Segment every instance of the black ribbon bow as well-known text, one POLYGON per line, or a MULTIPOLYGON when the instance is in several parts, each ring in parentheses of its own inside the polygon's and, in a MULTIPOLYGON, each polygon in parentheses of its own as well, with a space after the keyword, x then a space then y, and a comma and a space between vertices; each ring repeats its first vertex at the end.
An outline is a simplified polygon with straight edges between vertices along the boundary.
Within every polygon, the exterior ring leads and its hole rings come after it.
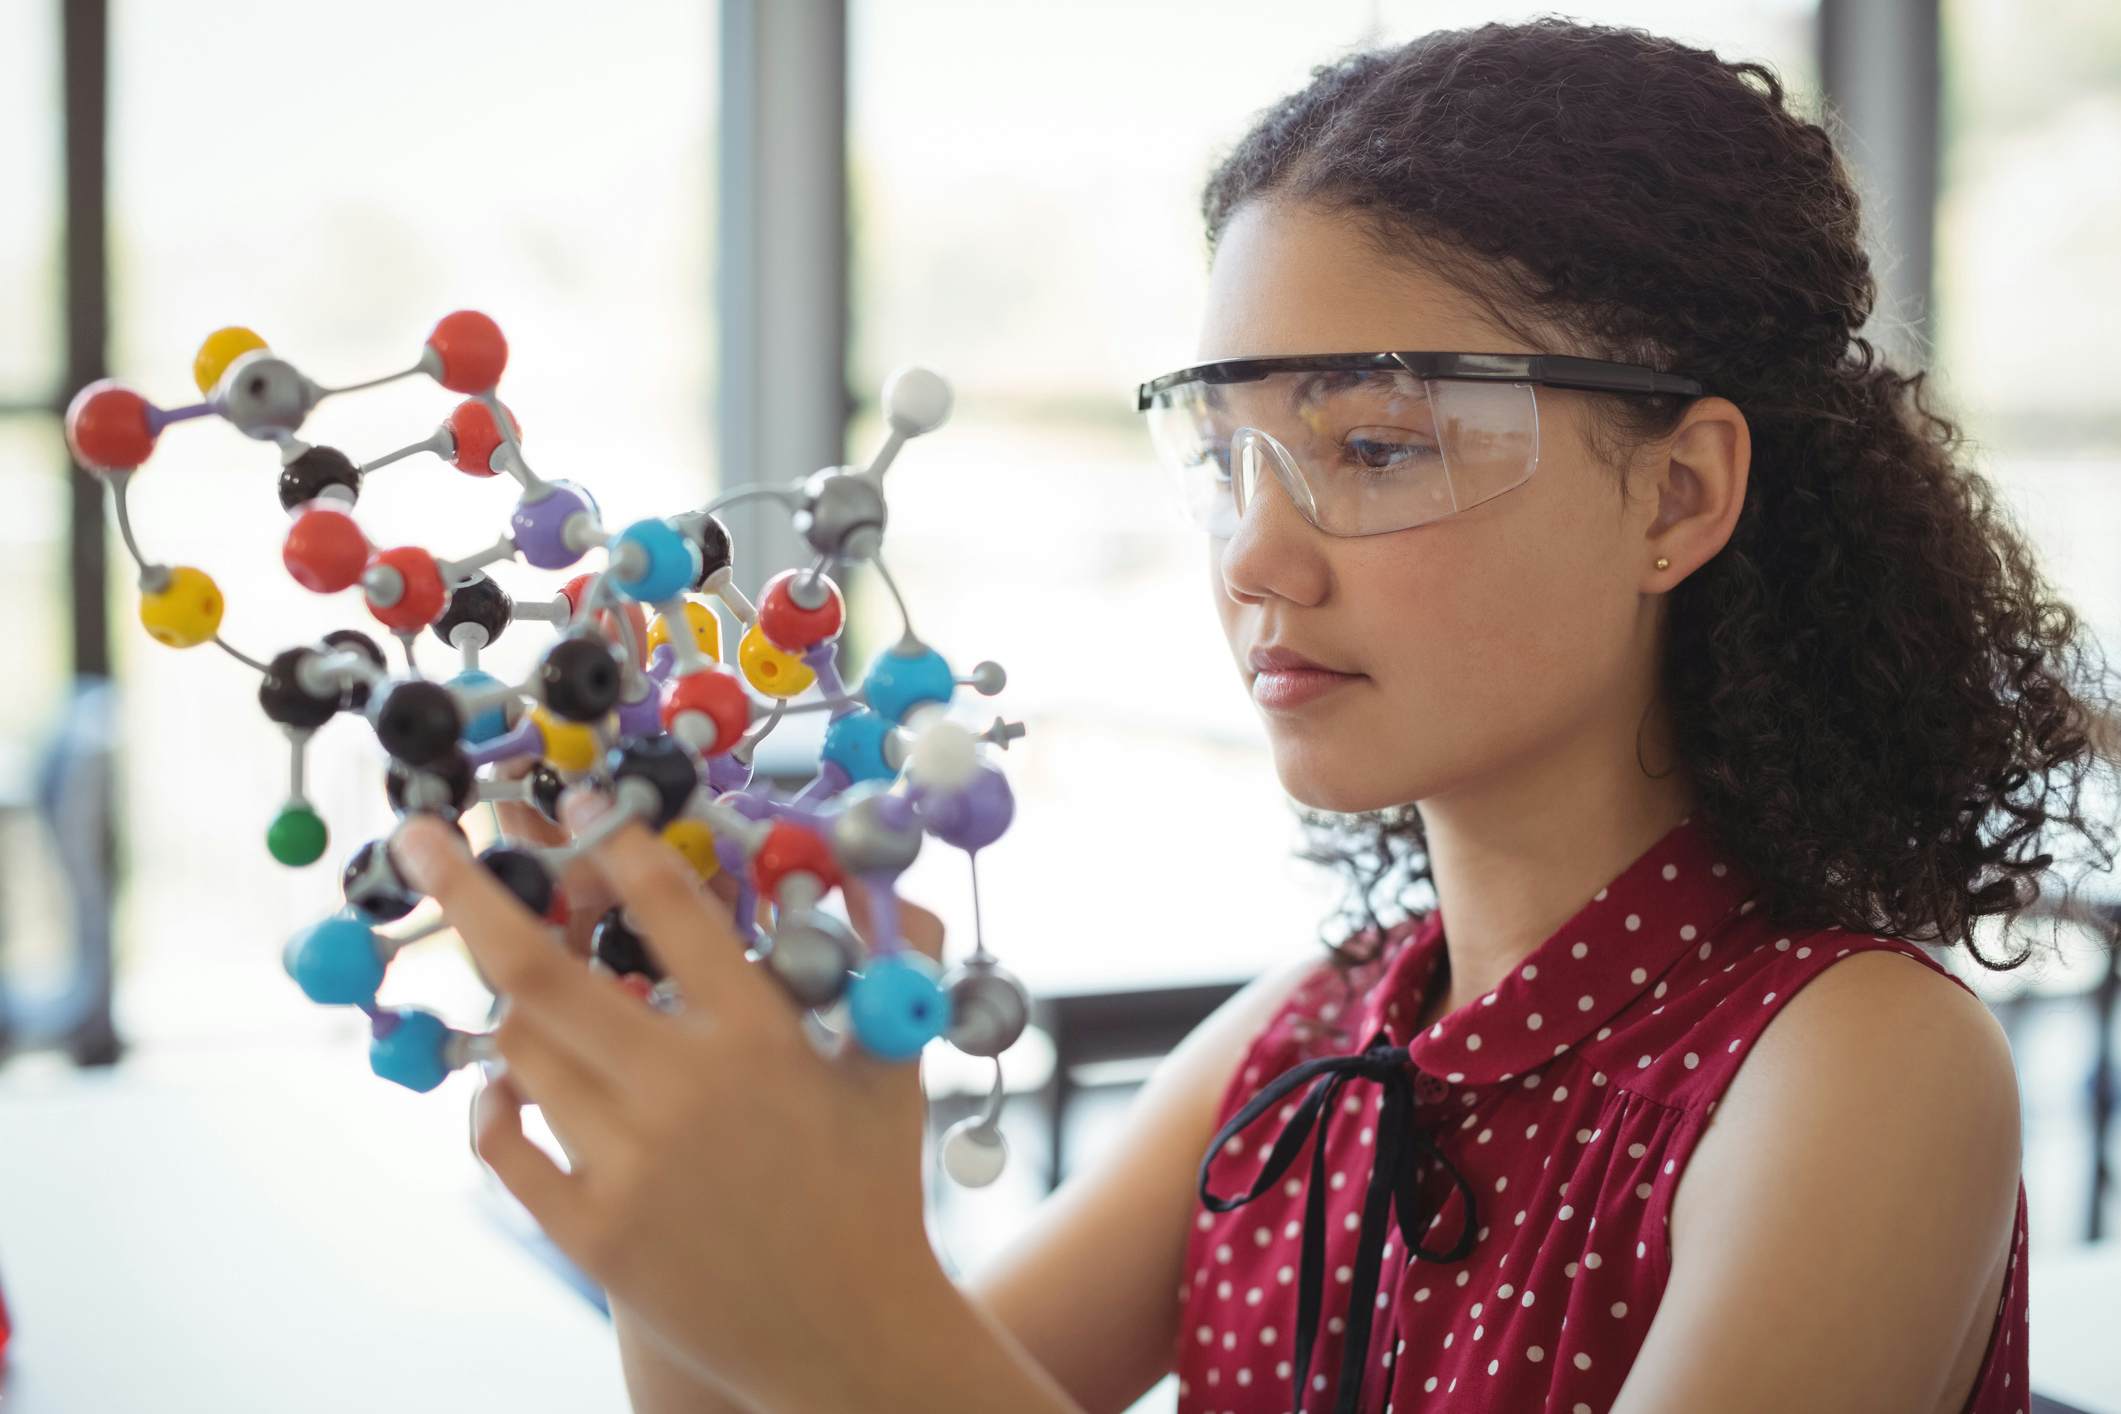
MULTIPOLYGON (((1361 1391, 1381 1262, 1388 1206, 1392 1209, 1408 1251, 1424 1261, 1458 1262, 1472 1250, 1477 1226, 1472 1187, 1437 1145, 1431 1133, 1415 1126, 1409 1049, 1383 1042, 1381 1030, 1360 1053, 1318 1058, 1296 1064, 1265 1086, 1216 1135, 1200 1166, 1199 1193, 1204 1206, 1218 1213, 1232 1211, 1269 1190, 1291 1165, 1321 1113, 1330 1121, 1340 1090, 1354 1078, 1373 1080, 1383 1088, 1372 1170, 1363 1213, 1335 1409, 1338 1414, 1354 1414, 1361 1391), (1277 1137, 1258 1178, 1248 1193, 1226 1199, 1209 1192, 1209 1166, 1228 1140, 1244 1130, 1294 1090, 1313 1080, 1317 1081, 1277 1137), (1425 1152, 1449 1173, 1463 1200, 1464 1218, 1459 1236, 1448 1250, 1434 1253, 1420 1244, 1426 1223, 1435 1214, 1422 1211, 1416 1161, 1425 1152)), ((1314 1148, 1303 1234, 1291 1410, 1301 1410, 1322 1303, 1325 1223, 1325 1125, 1314 1148)))

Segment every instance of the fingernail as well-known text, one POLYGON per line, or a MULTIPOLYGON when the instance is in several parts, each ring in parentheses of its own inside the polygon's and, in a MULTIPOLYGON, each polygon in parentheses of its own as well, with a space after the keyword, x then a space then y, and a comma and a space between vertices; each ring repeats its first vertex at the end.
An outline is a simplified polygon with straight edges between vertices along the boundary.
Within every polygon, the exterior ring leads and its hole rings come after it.
POLYGON ((453 842, 439 821, 423 815, 416 815, 401 826, 394 840, 391 853, 409 883, 423 894, 430 894, 443 851, 452 847, 453 842))
POLYGON ((611 798, 603 792, 588 786, 576 786, 563 793, 559 806, 562 822, 578 833, 606 814, 611 809, 611 798))

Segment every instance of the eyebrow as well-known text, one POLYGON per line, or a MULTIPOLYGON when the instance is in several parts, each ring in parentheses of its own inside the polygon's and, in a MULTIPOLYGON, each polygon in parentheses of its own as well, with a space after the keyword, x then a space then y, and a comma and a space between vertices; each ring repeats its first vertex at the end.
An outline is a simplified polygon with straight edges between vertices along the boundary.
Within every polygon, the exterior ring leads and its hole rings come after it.
POLYGON ((1290 404, 1291 410, 1299 412, 1308 406, 1314 405, 1321 400, 1319 396, 1327 382, 1334 374, 1328 371, 1304 372, 1294 383, 1291 389, 1290 404))

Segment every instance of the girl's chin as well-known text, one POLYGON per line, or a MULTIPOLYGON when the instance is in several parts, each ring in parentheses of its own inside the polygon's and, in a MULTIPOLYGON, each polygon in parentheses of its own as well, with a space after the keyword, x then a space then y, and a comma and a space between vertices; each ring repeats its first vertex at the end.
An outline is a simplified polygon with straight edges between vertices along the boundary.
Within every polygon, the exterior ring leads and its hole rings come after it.
POLYGON ((1321 769, 1328 764, 1315 760, 1285 761, 1277 757, 1277 772, 1283 792, 1299 804, 1314 810, 1352 814, 1403 804, 1411 797, 1391 787, 1392 779, 1375 771, 1350 770, 1345 763, 1331 763, 1336 769, 1321 769))

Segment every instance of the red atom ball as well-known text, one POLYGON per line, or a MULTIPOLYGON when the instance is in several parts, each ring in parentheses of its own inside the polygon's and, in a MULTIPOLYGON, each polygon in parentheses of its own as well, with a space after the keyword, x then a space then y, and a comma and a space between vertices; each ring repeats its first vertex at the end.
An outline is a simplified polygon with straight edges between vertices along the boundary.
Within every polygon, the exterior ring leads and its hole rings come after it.
POLYGON ((812 830, 785 819, 775 821, 750 863, 754 886, 766 899, 773 898, 782 880, 791 873, 807 872, 816 876, 827 890, 841 883, 841 875, 835 858, 825 839, 812 830))
POLYGON ((369 610, 384 625, 398 631, 414 631, 432 624, 444 613, 448 597, 438 566, 433 556, 419 547, 397 547, 375 553, 369 567, 386 567, 396 571, 402 582, 402 589, 397 599, 387 606, 378 605, 372 593, 368 597, 369 610))
POLYGON ((825 601, 815 609, 802 608, 792 597, 792 584, 798 577, 810 573, 804 569, 787 569, 772 577, 762 592, 758 610, 758 625, 769 642, 786 653, 799 654, 839 636, 845 621, 844 601, 836 584, 822 572, 817 578, 827 591, 825 601))
POLYGON ((65 415, 65 435, 76 459, 85 467, 102 473, 133 470, 146 461, 155 446, 156 434, 147 423, 150 406, 141 395, 107 378, 87 385, 74 396, 65 415))
MULTIPOLYGON (((490 459, 502 441, 495 419, 487 406, 475 399, 467 399, 455 408, 444 425, 454 438, 453 465, 468 474, 488 478, 497 473, 490 459)), ((521 438, 521 422, 504 402, 503 406, 519 442, 521 438)))
POLYGON ((440 358, 441 370, 438 381, 451 390, 469 395, 493 390, 507 365, 507 343, 495 321, 478 311, 461 310, 442 317, 430 335, 426 345, 440 358))
POLYGON ((283 544, 283 562, 291 576, 302 586, 316 593, 334 593, 358 583, 373 550, 353 518, 342 511, 314 501, 299 511, 283 544))
POLYGON ((644 973, 634 973, 621 976, 616 979, 620 986, 644 1002, 648 1002, 655 985, 654 981, 644 973))
POLYGON ((702 755, 710 757, 722 754, 735 746, 751 721, 752 707, 748 694, 736 675, 720 668, 709 668, 677 678, 663 706, 662 717, 666 729, 674 731, 681 715, 696 714, 705 717, 715 728, 715 737, 710 745, 701 749, 702 755))

